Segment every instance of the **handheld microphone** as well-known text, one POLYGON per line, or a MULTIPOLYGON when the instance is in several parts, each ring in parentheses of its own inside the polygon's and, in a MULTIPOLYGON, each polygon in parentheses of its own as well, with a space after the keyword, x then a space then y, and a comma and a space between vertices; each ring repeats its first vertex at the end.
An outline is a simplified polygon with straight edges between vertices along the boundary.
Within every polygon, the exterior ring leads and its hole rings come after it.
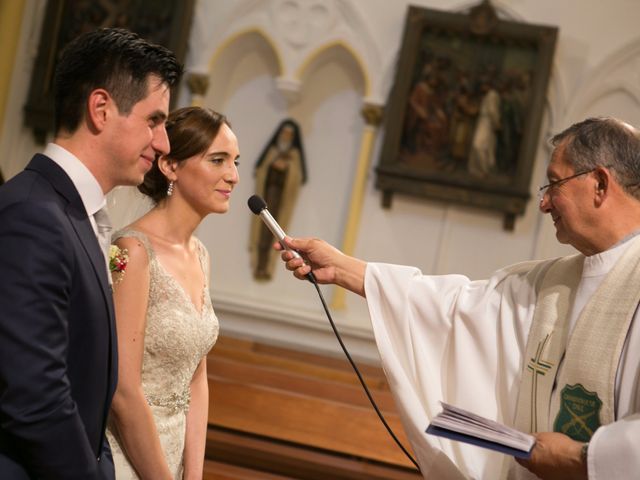
MULTIPOLYGON (((302 258, 298 252, 288 247, 284 241, 286 235, 283 229, 279 225, 268 210, 266 202, 259 195, 252 195, 248 200, 248 205, 251 211, 256 215, 258 215, 279 242, 282 247, 293 254, 295 258, 302 258)), ((316 280, 311 271, 307 276, 312 281, 316 280)))
POLYGON ((291 251, 296 258, 301 258, 298 252, 289 248, 284 241, 286 234, 273 217, 268 210, 266 202, 258 195, 253 195, 248 200, 248 205, 251 211, 256 215, 258 215, 272 233, 277 239, 282 247, 287 251, 291 251))

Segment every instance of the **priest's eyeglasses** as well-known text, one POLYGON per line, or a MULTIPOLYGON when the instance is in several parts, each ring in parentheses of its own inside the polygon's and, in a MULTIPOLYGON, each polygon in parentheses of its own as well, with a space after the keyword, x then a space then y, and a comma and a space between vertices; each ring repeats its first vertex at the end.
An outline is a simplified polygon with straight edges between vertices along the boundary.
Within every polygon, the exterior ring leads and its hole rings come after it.
POLYGON ((562 185, 570 180, 578 177, 592 172, 596 170, 596 167, 588 170, 582 171, 570 176, 557 180, 551 182, 547 184, 540 187, 538 191, 538 197, 539 201, 542 201, 546 193, 550 193, 553 189, 558 187, 562 185))

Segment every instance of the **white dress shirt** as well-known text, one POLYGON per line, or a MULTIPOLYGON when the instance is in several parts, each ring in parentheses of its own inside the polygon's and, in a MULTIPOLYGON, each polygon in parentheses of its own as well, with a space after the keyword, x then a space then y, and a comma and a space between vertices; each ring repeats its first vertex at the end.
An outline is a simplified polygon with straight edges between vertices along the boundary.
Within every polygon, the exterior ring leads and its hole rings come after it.
MULTIPOLYGON (((97 180, 85 165, 74 155, 62 147, 54 143, 49 143, 43 153, 61 167, 70 178, 80 196, 92 226, 94 233, 99 242, 97 225, 94 217, 95 213, 106 205, 106 197, 97 180)), ((108 270, 108 259, 106 259, 107 263, 107 275, 110 280, 110 273, 108 270)))

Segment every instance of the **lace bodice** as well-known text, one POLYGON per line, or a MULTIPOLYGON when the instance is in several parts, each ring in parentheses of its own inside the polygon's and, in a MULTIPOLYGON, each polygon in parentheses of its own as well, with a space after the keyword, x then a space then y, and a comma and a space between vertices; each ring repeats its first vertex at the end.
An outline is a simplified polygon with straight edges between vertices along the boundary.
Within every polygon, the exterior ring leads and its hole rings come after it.
MULTIPOLYGON (((142 384, 146 399, 152 409, 165 454, 173 471, 181 478, 185 428, 184 418, 190 402, 190 382, 201 359, 213 347, 218 335, 219 325, 213 310, 209 293, 208 276, 209 265, 208 254, 203 244, 197 238, 199 258, 205 279, 202 294, 202 311, 198 311, 191 298, 178 282, 167 272, 158 260, 150 242, 143 233, 130 229, 117 232, 113 237, 113 241, 123 237, 137 238, 145 247, 149 260, 150 285, 146 321, 142 373, 142 384)), ((116 458, 123 453, 114 445, 110 438, 116 464, 117 478, 138 478, 120 473, 118 463, 126 462, 126 458, 116 458)))

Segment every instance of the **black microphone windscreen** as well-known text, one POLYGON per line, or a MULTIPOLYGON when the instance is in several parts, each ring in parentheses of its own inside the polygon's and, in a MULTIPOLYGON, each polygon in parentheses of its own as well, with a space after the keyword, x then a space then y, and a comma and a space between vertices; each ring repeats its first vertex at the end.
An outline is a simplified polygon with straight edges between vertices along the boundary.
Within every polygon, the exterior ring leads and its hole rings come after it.
POLYGON ((261 211, 267 207, 265 202, 260 196, 256 195, 252 195, 248 200, 248 205, 250 209, 254 214, 259 215, 261 211))

